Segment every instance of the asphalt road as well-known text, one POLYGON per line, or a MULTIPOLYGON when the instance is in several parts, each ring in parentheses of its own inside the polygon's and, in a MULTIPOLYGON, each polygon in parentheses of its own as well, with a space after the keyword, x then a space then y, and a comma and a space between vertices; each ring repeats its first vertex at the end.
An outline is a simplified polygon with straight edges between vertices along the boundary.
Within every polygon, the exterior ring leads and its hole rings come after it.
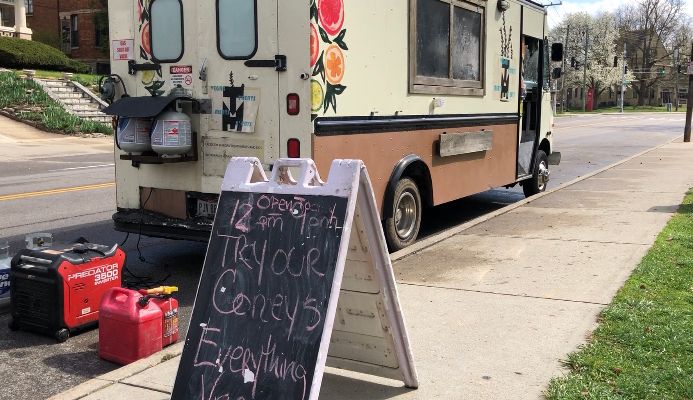
MULTIPOLYGON (((6 151, 0 162, 0 237, 9 240, 13 252, 22 247, 24 234, 41 231, 52 232, 56 241, 70 241, 82 236, 96 243, 124 242, 126 235, 113 231, 110 218, 115 208, 115 188, 108 184, 113 181, 113 157, 105 142, 89 145, 89 151, 80 151, 80 145, 60 146, 40 141, 13 142, 0 130, 0 141, 6 151)), ((93 377, 115 369, 118 365, 101 360, 96 356, 98 333, 94 330, 76 335, 63 344, 56 344, 52 338, 21 332, 10 332, 7 328, 8 314, 0 314, 0 399, 39 399, 58 393, 93 377)), ((556 118, 555 146, 563 155, 562 164, 552 168, 550 188, 682 135, 684 114, 592 115, 556 118)), ((155 239, 130 235, 124 245, 131 273, 152 282, 158 281, 180 286, 181 322, 182 333, 186 331, 206 246, 201 243, 155 239)), ((521 188, 496 189, 438 207, 427 212, 421 234, 426 236, 459 224, 522 199, 521 188)), ((131 276, 130 282, 142 283, 131 276)))

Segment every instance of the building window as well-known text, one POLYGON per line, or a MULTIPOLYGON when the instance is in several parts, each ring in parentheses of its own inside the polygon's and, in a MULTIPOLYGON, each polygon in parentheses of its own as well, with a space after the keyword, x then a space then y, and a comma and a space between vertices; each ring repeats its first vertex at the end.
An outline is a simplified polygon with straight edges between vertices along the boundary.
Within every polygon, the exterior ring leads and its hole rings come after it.
POLYGON ((78 15, 71 15, 70 18, 70 40, 71 48, 78 48, 79 46, 79 34, 78 15))
POLYGON ((25 1, 25 5, 26 15, 33 15, 33 0, 23 0, 25 1))
POLYGON ((108 22, 108 14, 105 12, 98 12, 94 14, 95 34, 95 46, 99 48, 108 47, 108 37, 109 33, 108 22))
POLYGON ((155 61, 162 62, 174 62, 178 61, 182 58, 184 51, 183 7, 182 0, 152 0, 150 7, 150 14, 151 18, 150 27, 151 43, 152 55, 155 61))
POLYGON ((413 0, 410 7, 412 29, 410 35, 410 68, 411 72, 410 89, 411 93, 433 93, 475 95, 484 95, 484 59, 483 54, 485 9, 479 0, 413 0))
POLYGON ((219 54, 226 59, 247 59, 252 58, 257 49, 257 23, 256 0, 217 0, 217 42, 219 54))

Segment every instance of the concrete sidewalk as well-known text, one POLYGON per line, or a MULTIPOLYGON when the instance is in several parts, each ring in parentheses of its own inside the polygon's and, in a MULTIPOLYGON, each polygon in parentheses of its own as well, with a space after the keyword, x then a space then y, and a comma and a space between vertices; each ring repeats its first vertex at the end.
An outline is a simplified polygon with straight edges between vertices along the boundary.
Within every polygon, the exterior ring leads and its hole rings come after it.
MULTIPOLYGON (((394 265, 420 382, 419 390, 408 390, 399 382, 329 368, 322 385, 321 399, 538 399, 551 378, 563 373, 560 360, 583 343, 595 327, 597 314, 609 302, 654 241, 656 236, 676 210, 688 188, 693 186, 692 144, 669 143, 588 178, 536 198, 458 233, 400 259, 394 265)), ((168 399, 180 357, 168 358, 179 353, 182 346, 167 349, 168 356, 159 354, 98 378, 58 395, 53 399, 168 399)))
POLYGON ((112 136, 89 137, 72 136, 46 132, 27 124, 19 122, 0 114, 0 144, 4 150, 0 157, 0 161, 12 161, 29 158, 37 158, 46 157, 45 150, 41 145, 50 145, 52 149, 52 155, 59 154, 68 154, 77 155, 112 153, 114 145, 112 136))

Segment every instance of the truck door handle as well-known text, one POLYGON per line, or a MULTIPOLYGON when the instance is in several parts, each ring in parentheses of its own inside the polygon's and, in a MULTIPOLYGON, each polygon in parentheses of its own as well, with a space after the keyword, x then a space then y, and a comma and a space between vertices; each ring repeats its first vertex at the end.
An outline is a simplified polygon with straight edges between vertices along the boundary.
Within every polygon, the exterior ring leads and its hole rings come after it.
POLYGON ((148 64, 150 63, 140 64, 137 63, 133 60, 128 60, 128 73, 131 75, 135 75, 139 71, 156 71, 161 73, 161 64, 148 64))
POLYGON ((248 67, 273 68, 277 71, 286 71, 287 67, 287 57, 284 55, 275 55, 275 60, 247 60, 244 64, 248 67))

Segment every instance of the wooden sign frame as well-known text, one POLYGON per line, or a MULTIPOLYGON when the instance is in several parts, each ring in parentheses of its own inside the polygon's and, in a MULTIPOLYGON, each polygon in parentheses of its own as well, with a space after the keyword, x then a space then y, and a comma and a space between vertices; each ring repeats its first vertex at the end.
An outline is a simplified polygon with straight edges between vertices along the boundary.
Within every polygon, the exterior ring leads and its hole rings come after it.
MULTIPOLYGON (((327 183, 321 180, 314 162, 309 159, 280 159, 275 163, 271 177, 267 178, 259 160, 255 158, 233 158, 228 164, 221 192, 256 193, 269 193, 279 195, 342 197, 347 200, 346 215, 343 225, 326 313, 310 389, 307 399, 318 400, 325 364, 403 381, 406 387, 418 388, 418 380, 399 301, 394 275, 377 209, 374 195, 366 169, 361 160, 335 160, 332 164, 327 183), (291 170, 298 171, 295 179, 291 170), (346 284, 342 285, 346 270, 346 284), (337 313, 340 317, 335 324, 337 313)), ((180 363, 190 359, 198 343, 190 343, 191 330, 198 328, 191 323, 180 363)), ((180 367, 172 395, 176 398, 176 386, 181 386, 186 382, 180 367)))

